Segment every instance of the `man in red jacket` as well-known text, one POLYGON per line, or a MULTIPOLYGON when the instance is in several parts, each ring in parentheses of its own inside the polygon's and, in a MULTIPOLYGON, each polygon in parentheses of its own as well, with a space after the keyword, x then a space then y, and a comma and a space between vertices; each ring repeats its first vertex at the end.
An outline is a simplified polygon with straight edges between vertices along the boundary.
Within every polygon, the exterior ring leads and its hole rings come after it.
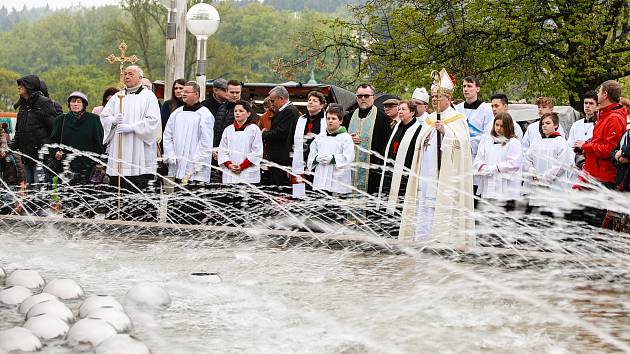
POLYGON ((602 84, 598 93, 599 113, 599 117, 595 125, 592 138, 588 141, 582 143, 576 144, 576 147, 582 149, 585 157, 585 163, 582 170, 589 176, 597 180, 609 188, 614 188, 616 174, 616 170, 610 158, 610 153, 617 145, 626 129, 626 119, 627 111, 625 107, 619 103, 621 96, 621 87, 619 83, 613 80, 609 80, 602 84))
MULTIPOLYGON (((589 141, 576 143, 575 147, 583 151, 585 158, 585 162, 582 169, 586 177, 589 177, 598 181, 607 188, 613 189, 615 186, 616 170, 610 158, 611 153, 618 143, 626 129, 626 121, 627 109, 619 103, 621 96, 621 86, 617 81, 609 80, 602 84, 598 93, 599 115, 594 127, 593 136, 589 141)), ((565 217, 570 220, 579 220, 584 221, 593 226, 601 226, 607 210, 586 206, 580 210, 574 211, 565 217)), ((580 177, 578 188, 588 183, 584 177, 580 177)))

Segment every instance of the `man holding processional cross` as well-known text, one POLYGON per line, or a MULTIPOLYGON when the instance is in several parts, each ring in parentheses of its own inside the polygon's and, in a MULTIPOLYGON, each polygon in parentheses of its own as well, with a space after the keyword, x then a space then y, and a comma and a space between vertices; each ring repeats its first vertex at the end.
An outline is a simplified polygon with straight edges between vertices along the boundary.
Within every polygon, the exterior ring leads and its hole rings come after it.
POLYGON ((464 115, 456 111, 452 105, 452 96, 456 83, 443 68, 440 72, 434 71, 432 77, 434 81, 431 90, 431 100, 435 112, 425 118, 415 146, 416 152, 413 160, 404 198, 399 235, 399 240, 435 241, 452 246, 474 246, 475 242, 474 229, 472 183, 472 163, 470 137, 467 123, 464 115))
MULTIPOLYGON (((157 221, 157 209, 145 197, 138 200, 129 200, 121 206, 121 193, 141 193, 149 190, 150 183, 154 178, 157 166, 157 138, 161 131, 161 123, 160 108, 156 97, 153 92, 142 87, 141 82, 144 75, 142 70, 139 66, 133 65, 124 68, 124 62, 136 63, 139 59, 135 56, 125 57, 126 46, 123 41, 120 46, 121 56, 117 57, 110 55, 107 60, 111 63, 120 62, 121 75, 120 92, 111 98, 104 108, 101 114, 101 121, 104 131, 104 144, 109 144, 107 171, 111 186, 117 187, 119 202, 118 210, 120 219, 140 221, 157 221)), ((111 214, 107 218, 114 218, 111 214)))

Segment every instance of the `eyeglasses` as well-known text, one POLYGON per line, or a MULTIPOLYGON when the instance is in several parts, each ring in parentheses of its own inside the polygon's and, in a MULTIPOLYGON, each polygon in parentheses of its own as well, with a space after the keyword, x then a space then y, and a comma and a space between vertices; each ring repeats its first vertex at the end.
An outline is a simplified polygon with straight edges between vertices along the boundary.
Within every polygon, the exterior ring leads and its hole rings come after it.
POLYGON ((359 99, 367 99, 372 96, 374 95, 371 94, 358 94, 355 96, 359 99))

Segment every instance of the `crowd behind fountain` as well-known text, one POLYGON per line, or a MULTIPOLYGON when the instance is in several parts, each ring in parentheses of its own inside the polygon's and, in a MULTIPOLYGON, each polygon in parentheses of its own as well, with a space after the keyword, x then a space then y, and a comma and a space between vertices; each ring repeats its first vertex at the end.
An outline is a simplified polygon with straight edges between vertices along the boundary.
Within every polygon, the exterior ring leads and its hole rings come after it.
POLYGON ((160 105, 140 67, 132 64, 124 70, 124 89, 106 88, 101 105, 87 113, 88 97, 79 90, 67 96, 68 113, 63 113, 61 105, 51 100, 45 83, 34 74, 17 79, 19 99, 15 135, 11 141, 5 125, 0 141, 3 214, 38 215, 59 214, 68 218, 98 218, 154 222, 160 221, 160 195, 168 194, 166 221, 178 224, 248 224, 240 210, 264 210, 258 218, 270 218, 268 211, 309 210, 326 222, 352 227, 372 221, 371 230, 382 230, 381 235, 407 240, 436 239, 450 244, 474 245, 475 211, 492 204, 510 212, 537 213, 552 218, 562 218, 626 232, 630 229, 629 216, 591 205, 566 210, 560 206, 563 193, 578 189, 586 198, 606 190, 629 190, 630 141, 627 129, 629 100, 622 97, 621 84, 611 80, 583 95, 583 118, 572 123, 568 135, 562 128, 551 97, 537 98, 538 117, 519 123, 510 116, 508 96, 495 92, 488 103, 479 98, 481 82, 471 75, 462 79, 464 102, 453 101, 457 81, 444 70, 434 73, 432 89, 417 88, 409 100, 387 99, 382 109, 375 104, 375 89, 368 83, 356 87, 357 110, 349 112, 317 91, 309 92, 304 114, 293 104, 285 86, 275 86, 264 101, 264 113, 258 117, 250 102, 241 99, 242 83, 236 80, 214 79, 211 96, 201 102, 199 84, 181 79, 174 81, 171 98, 160 105))

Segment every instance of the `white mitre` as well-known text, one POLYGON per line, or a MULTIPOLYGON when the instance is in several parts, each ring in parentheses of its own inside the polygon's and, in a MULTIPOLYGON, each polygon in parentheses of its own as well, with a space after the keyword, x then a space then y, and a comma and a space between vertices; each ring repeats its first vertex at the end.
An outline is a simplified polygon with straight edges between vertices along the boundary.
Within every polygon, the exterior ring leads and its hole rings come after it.
POLYGON ((424 87, 420 88, 416 88, 413 93, 412 95, 412 99, 416 99, 424 102, 427 103, 429 102, 429 95, 427 91, 424 87))

